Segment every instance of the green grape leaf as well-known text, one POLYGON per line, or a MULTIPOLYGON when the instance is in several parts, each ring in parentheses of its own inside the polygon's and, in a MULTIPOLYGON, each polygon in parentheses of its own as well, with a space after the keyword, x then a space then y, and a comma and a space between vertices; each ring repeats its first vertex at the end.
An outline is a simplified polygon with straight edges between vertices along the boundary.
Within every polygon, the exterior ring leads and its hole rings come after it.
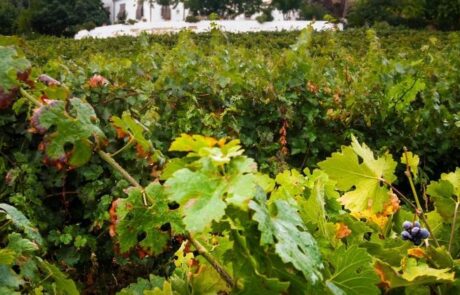
POLYGON ((162 288, 165 282, 165 279, 161 277, 153 275, 149 275, 149 279, 139 278, 138 277, 137 282, 131 284, 116 294, 121 295, 144 295, 144 291, 148 290, 152 290, 156 288, 162 288))
POLYGON ((30 69, 31 65, 28 60, 20 56, 14 48, 8 47, 0 46, 0 90, 2 89, 8 91, 20 85, 17 75, 30 69))
POLYGON ((3 287, 11 288, 14 290, 18 288, 23 284, 24 284, 24 282, 20 277, 20 276, 16 274, 14 270, 9 267, 9 266, 0 264, 0 286, 3 287))
MULTIPOLYGON (((303 220, 308 225, 315 225, 314 231, 317 227, 324 238, 328 238, 331 242, 335 241, 329 237, 331 237, 329 230, 327 229, 326 206, 326 200, 328 196, 335 200, 337 198, 337 194, 334 190, 335 186, 334 182, 330 181, 328 175, 322 171, 316 169, 312 175, 307 171, 307 178, 304 184, 304 188, 309 188, 305 194, 297 196, 296 200, 299 207, 299 213, 303 220)), ((334 226, 334 233, 335 231, 335 224, 334 226)))
POLYGON ((27 237, 39 245, 43 245, 43 240, 38 230, 32 226, 31 222, 23 215, 23 213, 8 204, 0 203, 0 213, 3 212, 7 214, 7 218, 11 220, 13 225, 24 232, 27 237))
POLYGON ((407 252, 413 245, 404 241, 401 239, 387 239, 383 240, 376 236, 372 234, 371 240, 361 243, 361 247, 365 248, 370 255, 394 266, 398 266, 403 258, 407 256, 407 252))
POLYGON ((252 276, 245 278, 244 283, 244 289, 237 292, 234 294, 243 295, 275 295, 284 294, 289 287, 289 282, 284 282, 279 279, 275 277, 268 277, 262 274, 253 274, 252 276))
POLYGON ((356 246, 352 246, 349 248, 342 247, 333 252, 330 261, 334 269, 334 273, 332 273, 331 277, 327 280, 326 284, 333 294, 345 294, 349 295, 372 294, 380 294, 380 292, 376 285, 379 281, 379 280, 372 266, 372 259, 363 248, 362 250, 356 246))
POLYGON ((90 139, 94 137, 97 144, 105 140, 105 136, 98 125, 99 121, 91 105, 77 98, 71 98, 68 105, 63 101, 53 101, 52 104, 41 107, 41 115, 38 117, 39 125, 43 128, 47 130, 55 126, 55 131, 46 134, 44 138, 45 147, 45 151, 47 155, 51 160, 68 159, 68 163, 74 167, 78 167, 83 165, 90 159, 92 152, 92 148, 90 139), (71 150, 67 152, 66 145, 72 145, 71 150))
POLYGON ((151 255, 162 253, 171 237, 167 230, 162 230, 162 226, 169 223, 173 235, 185 233, 180 216, 177 211, 169 209, 167 200, 162 186, 157 183, 152 183, 145 188, 145 196, 150 205, 146 207, 143 202, 143 194, 141 189, 135 188, 130 188, 128 198, 121 199, 117 207, 117 222, 116 230, 121 252, 126 252, 130 250, 138 244, 151 255), (142 233, 144 236, 142 240, 138 242, 138 238, 142 233))
POLYGON ((10 249, 0 249, 0 266, 1 264, 6 265, 10 265, 14 262, 16 257, 16 253, 14 250, 10 249))
POLYGON ((278 186, 274 192, 272 192, 269 202, 272 202, 276 200, 288 200, 299 195, 303 194, 307 180, 299 171, 293 169, 291 170, 286 170, 276 176, 275 180, 278 186))
POLYGON ((39 267, 43 273, 47 274, 47 277, 53 278, 56 285, 56 289, 59 290, 59 294, 75 295, 79 295, 80 293, 77 288, 73 280, 70 279, 55 266, 37 257, 39 267))
MULTIPOLYGON (((445 222, 452 222, 457 202, 460 202, 460 168, 457 168, 455 172, 442 174, 440 181, 431 181, 427 188, 427 194, 430 195, 434 203, 436 210, 443 218, 445 222)), ((457 220, 458 222, 460 219, 460 215, 459 215, 457 220)))
POLYGON ((450 268, 438 269, 431 268, 425 263, 414 258, 403 259, 400 267, 393 267, 383 261, 377 260, 375 264, 375 268, 380 277, 382 283, 390 288, 429 284, 446 283, 454 282, 455 274, 450 268))
POLYGON ((415 178, 416 177, 418 176, 418 168, 420 160, 418 155, 414 154, 413 153, 409 151, 402 154, 401 159, 401 163, 409 166, 411 171, 415 178))
POLYGON ((278 200, 267 206, 265 193, 259 190, 256 195, 255 199, 250 202, 249 207, 255 212, 253 218, 258 224, 258 228, 261 233, 261 238, 260 243, 262 246, 267 245, 275 245, 275 251, 285 263, 291 263, 297 270, 301 271, 308 280, 315 283, 322 279, 321 271, 323 267, 320 254, 319 249, 315 240, 307 230, 303 222, 296 209, 286 201, 282 200, 278 200))
POLYGON ((247 211, 249 202, 255 192, 255 178, 254 173, 258 170, 253 160, 243 156, 232 158, 226 167, 226 174, 223 176, 219 174, 217 170, 212 170, 202 169, 197 171, 193 171, 187 168, 181 169, 173 173, 172 177, 166 181, 165 186, 171 201, 177 202, 180 206, 180 210, 187 229, 192 232, 201 232, 214 221, 219 222, 224 215, 228 205, 233 205, 247 211))
POLYGON ((404 79, 400 83, 396 84, 389 88, 388 92, 388 96, 395 101, 396 109, 400 111, 404 109, 413 101, 414 101, 418 93, 422 91, 426 88, 426 84, 422 81, 415 79, 409 75, 406 75, 404 79))
POLYGON ((111 120, 112 120, 114 127, 120 129, 124 133, 130 136, 136 143, 138 147, 143 153, 147 154, 153 151, 153 145, 150 140, 147 140, 144 135, 144 133, 149 130, 139 122, 133 118, 129 112, 123 112, 122 117, 120 118, 116 116, 112 116, 111 120))
POLYGON ((144 291, 143 295, 175 295, 175 292, 173 292, 172 285, 167 281, 166 280, 163 284, 162 288, 157 287, 152 290, 148 290, 144 291))
POLYGON ((331 179, 337 182, 337 189, 347 192, 339 200, 352 212, 361 212, 369 208, 374 212, 379 212, 383 210, 383 206, 389 199, 387 187, 382 182, 383 179, 391 184, 396 178, 393 174, 397 163, 392 159, 391 155, 387 154, 375 159, 372 151, 364 144, 361 145, 353 136, 351 146, 342 147, 342 152, 333 153, 332 156, 318 164, 321 169, 328 174, 331 179))
POLYGON ((188 230, 194 232, 200 232, 206 228, 212 221, 218 221, 225 215, 225 209, 227 205, 223 199, 224 187, 218 178, 212 178, 207 175, 200 172, 194 172, 186 168, 174 173, 172 178, 168 179, 165 184, 166 189, 170 196, 170 200, 178 203, 181 207, 181 211, 184 216, 183 220, 188 230))
POLYGON ((231 234, 232 239, 239 241, 234 243, 232 248, 227 250, 224 256, 225 257, 225 261, 232 265, 234 277, 239 285, 241 284, 244 286, 235 294, 244 295, 276 295, 285 293, 290 285, 290 283, 281 281, 278 277, 270 277, 266 275, 259 269, 254 269, 260 267, 260 265, 268 261, 265 253, 259 250, 259 242, 257 238, 258 235, 256 227, 249 228, 245 227, 244 230, 247 232, 243 235, 234 230, 231 234), (254 264, 250 262, 254 260, 254 264))
POLYGON ((228 294, 230 290, 229 289, 225 281, 221 279, 217 271, 208 264, 205 264, 203 265, 200 266, 198 271, 194 273, 190 276, 190 284, 192 288, 194 294, 211 295, 224 293, 228 294))

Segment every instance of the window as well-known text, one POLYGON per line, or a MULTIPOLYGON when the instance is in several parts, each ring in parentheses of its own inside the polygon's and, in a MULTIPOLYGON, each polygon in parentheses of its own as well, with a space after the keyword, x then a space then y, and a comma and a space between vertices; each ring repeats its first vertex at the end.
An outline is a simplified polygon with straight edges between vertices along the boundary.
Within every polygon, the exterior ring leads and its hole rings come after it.
POLYGON ((142 18, 144 15, 144 5, 142 4, 140 5, 138 5, 136 11, 136 19, 138 20, 142 19, 142 18))
POLYGON ((119 22, 123 22, 126 21, 127 15, 126 8, 126 4, 124 3, 119 5, 119 11, 117 15, 117 18, 119 22))
POLYGON ((161 9, 161 15, 164 20, 171 20, 171 8, 168 6, 162 6, 161 9))

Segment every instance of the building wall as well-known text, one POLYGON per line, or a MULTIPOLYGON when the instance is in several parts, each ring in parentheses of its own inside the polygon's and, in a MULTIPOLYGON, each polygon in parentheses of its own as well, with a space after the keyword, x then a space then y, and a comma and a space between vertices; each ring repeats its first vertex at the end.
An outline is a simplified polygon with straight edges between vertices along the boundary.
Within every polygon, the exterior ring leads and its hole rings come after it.
MULTIPOLYGON (((120 11, 121 6, 125 4, 125 10, 127 14, 126 20, 133 19, 131 20, 136 20, 137 2, 136 0, 103 0, 104 5, 111 13, 111 20, 113 24, 118 21, 117 17, 120 11)), ((156 22, 164 20, 161 14, 162 9, 161 5, 155 4, 151 5, 145 0, 143 9, 144 15, 141 20, 156 22)), ((170 7, 171 11, 171 21, 183 21, 188 14, 188 9, 185 9, 183 3, 179 3, 176 7, 172 6, 170 7)))
MULTIPOLYGON (((117 16, 119 14, 121 5, 125 5, 127 16, 126 20, 133 19, 131 20, 136 20, 137 0, 102 0, 105 6, 111 13, 111 19, 112 23, 116 23, 118 21, 117 16)), ((155 4, 151 7, 147 0, 144 4, 144 15, 142 19, 148 22, 154 22, 165 21, 161 15, 161 5, 155 4)), ((184 21, 188 13, 188 9, 185 9, 183 3, 179 3, 176 7, 171 6, 171 21, 184 21)), ((290 20, 295 20, 298 16, 298 12, 293 12, 287 15, 283 15, 282 11, 273 10, 272 15, 275 21, 290 20)), ((235 20, 243 20, 247 18, 243 15, 235 17, 235 20)), ((250 17, 251 20, 255 20, 257 16, 262 13, 258 13, 250 17)), ((270 0, 264 0, 265 3, 270 3, 270 0)), ((328 0, 331 1, 341 1, 339 0, 328 0)))

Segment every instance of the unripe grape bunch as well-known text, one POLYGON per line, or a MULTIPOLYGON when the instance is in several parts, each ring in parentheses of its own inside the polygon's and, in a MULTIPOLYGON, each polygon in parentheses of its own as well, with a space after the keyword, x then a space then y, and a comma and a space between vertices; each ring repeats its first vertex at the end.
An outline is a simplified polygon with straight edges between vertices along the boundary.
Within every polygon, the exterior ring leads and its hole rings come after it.
POLYGON ((403 226, 404 230, 402 231, 401 236, 403 240, 408 240, 412 241, 415 245, 420 245, 424 239, 428 238, 430 235, 429 231, 425 228, 421 228, 421 224, 417 221, 413 222, 409 221, 404 221, 403 226))

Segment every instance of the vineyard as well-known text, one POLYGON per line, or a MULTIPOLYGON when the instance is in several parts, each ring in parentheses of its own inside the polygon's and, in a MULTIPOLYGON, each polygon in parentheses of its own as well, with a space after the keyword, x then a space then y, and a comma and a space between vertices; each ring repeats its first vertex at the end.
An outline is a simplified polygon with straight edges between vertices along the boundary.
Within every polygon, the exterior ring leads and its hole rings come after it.
POLYGON ((14 37, 0 37, 0 294, 336 294, 460 294, 460 65, 460 33, 357 30, 318 33, 306 28, 303 32, 229 34, 214 30, 209 33, 129 37, 101 40, 73 40, 51 37, 24 40, 14 37))

